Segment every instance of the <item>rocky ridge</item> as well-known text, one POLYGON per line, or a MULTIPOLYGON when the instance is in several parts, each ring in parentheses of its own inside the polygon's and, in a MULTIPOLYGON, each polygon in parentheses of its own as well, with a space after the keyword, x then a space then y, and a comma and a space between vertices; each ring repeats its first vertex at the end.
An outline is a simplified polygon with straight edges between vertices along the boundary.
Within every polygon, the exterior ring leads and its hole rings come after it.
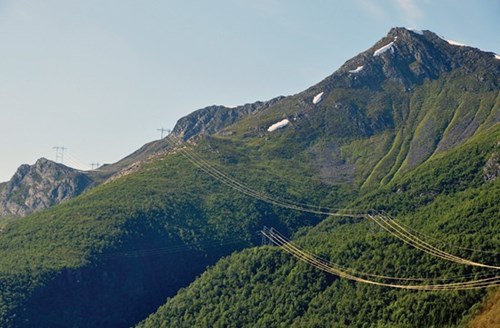
MULTIPOLYGON (((121 177, 137 171, 143 163, 169 151, 170 147, 168 143, 161 139, 146 144, 136 151, 113 164, 106 164, 98 169, 85 173, 50 161, 41 157, 33 166, 25 164, 21 165, 11 180, 0 184, 0 217, 7 216, 23 216, 58 204, 63 201, 77 196, 86 190, 102 183, 113 181, 121 177)), ((278 97, 268 101, 262 102, 260 101, 231 108, 229 107, 213 105, 198 110, 178 120, 172 132, 173 135, 187 141, 202 135, 216 134, 226 127, 241 119, 265 110, 284 97, 278 97)))
POLYGON ((181 138, 185 141, 189 140, 199 135, 207 134, 208 135, 216 133, 228 126, 233 124, 243 118, 262 112, 271 107, 285 97, 280 96, 264 102, 260 101, 254 103, 233 107, 229 107, 217 105, 209 106, 194 112, 178 120, 178 121, 172 132, 175 135, 181 138))

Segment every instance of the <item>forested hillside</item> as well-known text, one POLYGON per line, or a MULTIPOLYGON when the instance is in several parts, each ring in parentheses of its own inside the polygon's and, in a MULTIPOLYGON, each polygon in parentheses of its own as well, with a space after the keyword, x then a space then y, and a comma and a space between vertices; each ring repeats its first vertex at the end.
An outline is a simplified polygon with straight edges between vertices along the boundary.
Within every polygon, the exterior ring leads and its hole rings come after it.
MULTIPOLYGON (((247 250, 225 258, 160 308, 157 313, 146 320, 140 327, 212 327, 216 326, 261 327, 327 327, 360 326, 439 327, 465 325, 477 311, 479 303, 486 294, 487 289, 446 291, 410 291, 357 283, 328 274, 303 263, 278 248, 266 246, 247 250)), ((500 127, 497 126, 463 146, 426 163, 411 173, 349 205, 349 207, 385 210, 407 225, 424 234, 431 243, 453 254, 484 263, 498 264, 500 251, 500 223, 498 219, 500 186, 499 180, 489 181, 483 177, 485 164, 492 154, 499 152, 500 127)), ((344 267, 378 275, 403 278, 402 285, 423 285, 444 283, 441 279, 463 277, 470 280, 498 275, 498 269, 488 269, 456 264, 430 256, 402 242, 373 223, 362 219, 331 217, 313 228, 301 231, 293 238, 297 244, 322 258, 344 267)))
POLYGON ((429 31, 417 32, 395 27, 373 47, 350 60, 329 77, 299 94, 241 107, 241 113, 224 108, 210 108, 182 121, 184 129, 144 150, 159 150, 132 171, 65 203, 4 225, 0 237, 0 321, 5 327, 104 326, 124 327, 135 325, 160 309, 140 325, 152 326, 364 326, 415 326, 418 322, 430 326, 455 326, 468 321, 486 293, 486 288, 468 291, 417 292, 367 285, 321 271, 295 259, 282 247, 261 246, 263 226, 275 229, 308 252, 340 266, 375 275, 416 279, 429 279, 431 285, 452 277, 478 278, 497 270, 445 261, 413 248, 366 217, 375 210, 414 229, 439 249, 475 262, 499 266, 500 224, 498 219, 500 112, 500 62, 494 55, 474 48, 454 46, 429 31), (193 116, 208 124, 206 134, 193 116))

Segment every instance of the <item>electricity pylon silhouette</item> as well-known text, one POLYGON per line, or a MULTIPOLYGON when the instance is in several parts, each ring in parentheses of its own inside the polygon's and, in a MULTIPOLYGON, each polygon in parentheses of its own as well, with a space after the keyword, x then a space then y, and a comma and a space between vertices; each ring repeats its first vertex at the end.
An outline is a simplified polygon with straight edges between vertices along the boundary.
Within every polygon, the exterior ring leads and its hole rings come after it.
POLYGON ((156 130, 161 132, 161 139, 163 139, 164 132, 167 132, 167 135, 170 134, 171 130, 169 129, 159 128, 161 129, 158 129, 156 130))
POLYGON ((63 146, 56 146, 52 148, 55 150, 55 162, 63 164, 64 156, 64 151, 68 149, 63 146))

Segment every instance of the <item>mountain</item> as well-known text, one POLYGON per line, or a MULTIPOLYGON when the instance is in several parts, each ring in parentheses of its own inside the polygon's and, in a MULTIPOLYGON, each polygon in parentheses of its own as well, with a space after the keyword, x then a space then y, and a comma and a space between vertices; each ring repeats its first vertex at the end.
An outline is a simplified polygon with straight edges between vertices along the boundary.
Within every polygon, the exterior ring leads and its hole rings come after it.
MULTIPOLYGON (((351 131, 366 136, 377 135, 380 130, 387 131, 404 122, 410 131, 399 131, 381 142, 391 142, 393 153, 387 153, 374 170, 370 167, 370 177, 360 177, 367 186, 388 182, 396 174, 418 165, 434 154, 461 144, 474 133, 500 120, 500 115, 492 106, 496 100, 498 87, 498 60, 493 53, 486 53, 471 47, 453 45, 433 33, 394 28, 371 48, 348 61, 337 71, 320 83, 302 93, 292 97, 278 97, 266 102, 258 102, 230 108, 223 106, 210 106, 196 111, 180 119, 171 133, 187 141, 202 135, 210 135, 224 131, 225 136, 234 133, 228 126, 247 117, 255 118, 256 114, 269 110, 281 110, 284 116, 292 114, 295 119, 309 118, 311 108, 322 108, 322 104, 312 104, 311 99, 323 91, 322 100, 326 100, 340 112, 331 111, 326 115, 341 115, 345 121, 340 124, 340 130, 346 130, 352 122, 348 122, 353 114, 359 122, 357 127, 350 127, 351 131), (419 117, 404 117, 410 114, 407 107, 409 95, 413 95, 412 88, 437 79, 441 81, 454 80, 454 86, 435 83, 422 90, 414 101, 422 101, 419 117), (436 113, 431 109, 447 101, 452 102, 445 113, 436 113), (469 76, 474 71, 479 84, 462 83, 464 78, 469 76), (484 92, 488 92, 491 99, 478 103, 484 92), (356 96, 343 94, 347 91, 356 92, 356 96), (399 107, 399 113, 393 113, 392 107, 399 107), (454 115, 465 115, 458 121, 454 115), (433 92, 437 97, 428 97, 433 92), (408 139, 401 139, 404 133, 408 139), (359 111, 362 107, 368 111, 359 111), (348 101, 342 102, 347 97, 348 101)), ((160 140, 150 143, 116 163, 104 166, 89 174, 95 185, 136 171, 142 163, 170 148, 160 140)), ((326 153, 316 149, 312 150, 324 179, 331 182, 361 180, 355 174, 353 165, 344 164, 350 160, 340 156, 336 143, 330 143, 326 153), (331 168, 337 172, 332 177, 331 168), (331 149, 335 155, 331 156, 331 149)), ((60 203, 56 197, 36 207, 18 214, 22 215, 60 203)), ((265 132, 266 127, 254 125, 254 131, 247 131, 248 134, 265 132)), ((316 124, 312 129, 322 128, 321 122, 316 124)), ((332 121, 333 117, 326 117, 324 121, 332 121)), ((13 213, 4 210, 4 215, 13 213)))
MULTIPOLYGON (((315 154, 317 170, 323 181, 332 183, 347 182, 361 186, 361 197, 350 206, 358 208, 375 208, 392 211, 399 219, 439 238, 444 238, 447 249, 457 253, 453 245, 498 253, 500 244, 499 207, 495 200, 499 193, 499 186, 494 177, 498 176, 499 104, 499 64, 492 54, 468 47, 455 47, 431 32, 417 33, 403 29, 394 29, 372 48, 350 60, 331 76, 312 88, 288 99, 286 106, 281 107, 296 124, 286 138, 289 145, 303 138, 294 137, 304 125, 308 125, 308 141, 315 137, 318 127, 322 131, 340 121, 338 125, 331 128, 332 135, 356 133, 353 142, 323 141, 315 154), (325 112, 314 122, 317 109, 333 111, 330 117, 325 112), (385 53, 373 56, 380 49, 392 43, 385 53), (313 105, 312 100, 320 93, 322 101, 313 105), (357 119, 349 131, 349 119, 357 119)), ((478 308, 483 293, 413 293, 349 283, 301 264, 273 248, 260 247, 235 254, 222 260, 188 287, 180 292, 139 326, 146 327, 175 326, 267 326, 321 327, 338 326, 412 326, 454 326, 468 321, 478 308)), ((322 257, 351 268, 368 270, 402 277, 442 275, 471 274, 469 269, 435 261, 403 247, 370 224, 332 217, 315 227, 295 234, 298 245, 307 246, 322 257)), ((498 264, 499 257, 482 255, 485 262, 498 264)), ((462 250, 461 256, 472 256, 462 250)), ((264 129, 270 122, 261 125, 264 129)))
POLYGON ((7 224, 0 234, 0 320, 5 327, 100 326, 189 326, 357 326, 370 322, 373 326, 458 325, 472 317, 486 295, 485 290, 465 291, 416 292, 372 286, 339 278, 302 263, 277 247, 261 246, 263 226, 272 227, 306 250, 343 267, 379 275, 427 279, 435 277, 480 276, 487 270, 442 261, 407 246, 383 229, 332 209, 352 208, 383 211, 453 253, 477 262, 498 264, 500 225, 498 221, 498 142, 500 135, 499 61, 494 55, 474 48, 453 45, 429 31, 419 32, 396 28, 369 49, 350 60, 327 78, 299 94, 236 108, 209 107, 181 120, 170 137, 145 146, 126 160, 140 165, 62 204, 7 224), (323 207, 335 215, 325 218, 323 207))
POLYGON ((17 171, 9 182, 4 183, 0 185, 0 216, 24 216, 35 211, 49 207, 74 197, 82 193, 93 185, 92 179, 85 173, 51 161, 41 158, 32 166, 26 164, 19 167, 17 171))

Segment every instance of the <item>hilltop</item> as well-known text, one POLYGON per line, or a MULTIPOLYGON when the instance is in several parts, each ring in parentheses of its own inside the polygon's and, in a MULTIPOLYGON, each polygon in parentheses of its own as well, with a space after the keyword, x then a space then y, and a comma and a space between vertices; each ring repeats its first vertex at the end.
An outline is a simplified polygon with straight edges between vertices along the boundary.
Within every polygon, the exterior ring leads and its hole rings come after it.
POLYGON ((0 185, 0 216, 24 216, 35 211, 49 207, 74 197, 80 194, 93 185, 93 181, 87 174, 60 164, 41 158, 32 166, 25 164, 20 166, 10 181, 0 185))

